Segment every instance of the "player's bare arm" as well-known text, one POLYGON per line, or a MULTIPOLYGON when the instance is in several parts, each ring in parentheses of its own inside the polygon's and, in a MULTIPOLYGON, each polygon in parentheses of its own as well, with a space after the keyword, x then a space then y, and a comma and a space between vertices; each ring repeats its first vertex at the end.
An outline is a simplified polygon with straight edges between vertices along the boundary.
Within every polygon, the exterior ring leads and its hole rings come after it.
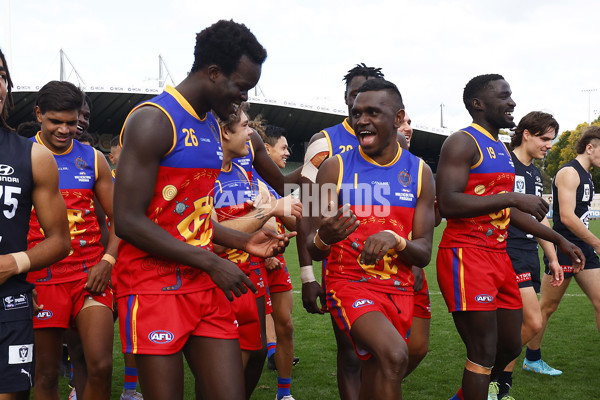
POLYGON ((161 256, 191 267, 201 269, 208 273, 213 281, 221 288, 229 299, 247 292, 247 287, 254 288, 247 276, 234 264, 223 259, 212 252, 176 239, 146 216, 146 210, 152 199, 161 158, 172 148, 174 138, 172 125, 167 117, 159 110, 153 107, 142 107, 131 115, 123 133, 123 149, 119 164, 119 173, 116 177, 114 203, 115 231, 118 236, 144 251, 161 256))
MULTIPOLYGON (((115 259, 117 258, 119 238, 115 234, 114 229, 110 229, 108 233, 108 242, 105 251, 106 256, 100 262, 90 269, 85 287, 91 294, 99 294, 103 293, 110 280, 113 263, 111 257, 115 259)), ((98 168, 98 176, 94 188, 95 197, 99 202, 101 207, 108 218, 112 226, 114 226, 113 211, 113 202, 114 186, 111 172, 105 157, 96 150, 96 157, 98 168)))
MULTIPOLYGON (((71 249, 71 242, 66 208, 64 200, 60 193, 58 184, 59 180, 58 169, 56 162, 49 150, 34 142, 31 153, 33 179, 34 185, 32 193, 32 200, 41 226, 44 231, 45 239, 33 248, 25 251, 30 263, 29 270, 33 271, 42 269, 51 265, 66 257, 71 249)), ((1 255, 0 260, 0 284, 4 283, 10 277, 19 274, 20 270, 14 257, 9 255, 1 255)))
MULTIPOLYGON (((417 200, 413 220, 412 240, 404 240, 403 249, 397 253, 407 264, 422 268, 428 265, 431 259, 431 255, 435 217, 434 205, 435 192, 432 173, 430 168, 425 164, 423 170, 421 193, 417 200)), ((361 263, 368 265, 374 264, 380 261, 387 252, 389 250, 397 247, 397 236, 387 231, 383 231, 370 236, 366 241, 360 255, 361 259, 361 263)))
POLYGON ((283 252, 289 243, 289 239, 295 236, 296 232, 287 232, 284 234, 277 234, 274 230, 260 229, 252 233, 243 232, 227 227, 220 223, 213 222, 214 237, 213 241, 217 244, 226 248, 232 248, 239 249, 256 256, 264 258, 271 257, 283 252))
POLYGON ((479 150, 471 136, 463 132, 455 132, 445 141, 441 151, 439 165, 437 172, 437 198, 440 215, 447 218, 468 218, 495 212, 510 207, 516 207, 540 220, 545 216, 548 210, 548 204, 538 196, 511 192, 487 196, 477 196, 464 193, 468 180, 471 167, 480 160, 479 150))
POLYGON ((337 156, 324 161, 318 173, 316 181, 318 190, 320 194, 319 199, 319 211, 320 217, 312 216, 310 218, 311 231, 308 237, 308 249, 314 260, 321 260, 328 256, 330 249, 330 245, 345 239, 353 232, 357 229, 360 223, 350 208, 348 204, 339 206, 336 188, 340 168, 337 156))
POLYGON ((596 252, 600 252, 600 239, 593 234, 575 214, 576 202, 576 194, 580 181, 579 175, 575 169, 570 167, 560 169, 555 178, 555 184, 558 189, 558 199, 560 206, 560 214, 561 220, 570 231, 579 238, 593 247, 596 252))
MULTIPOLYGON (((564 280, 564 269, 560 266, 554 245, 550 242, 542 239, 537 238, 538 243, 542 248, 548 260, 548 267, 552 274, 551 285, 556 287, 561 285, 564 280)), ((547 217, 546 217, 540 222, 551 229, 551 227, 547 217)))
MULTIPOLYGON (((298 255, 301 270, 302 292, 302 300, 304 308, 310 313, 314 313, 323 314, 323 310, 317 303, 317 298, 319 298, 322 306, 325 306, 325 295, 320 285, 315 278, 312 263, 312 258, 307 247, 308 242, 307 237, 311 231, 310 223, 306 218, 297 222, 296 229, 298 233, 296 240, 298 255)), ((312 190, 318 169, 323 162, 329 155, 327 146, 321 142, 315 143, 318 139, 326 140, 323 132, 318 132, 311 137, 307 151, 305 155, 304 164, 302 171, 302 175, 299 179, 301 194, 302 198, 312 198, 312 190)), ((312 209, 312 202, 302 205, 309 209, 305 210, 305 215, 316 215, 317 210, 312 209)))

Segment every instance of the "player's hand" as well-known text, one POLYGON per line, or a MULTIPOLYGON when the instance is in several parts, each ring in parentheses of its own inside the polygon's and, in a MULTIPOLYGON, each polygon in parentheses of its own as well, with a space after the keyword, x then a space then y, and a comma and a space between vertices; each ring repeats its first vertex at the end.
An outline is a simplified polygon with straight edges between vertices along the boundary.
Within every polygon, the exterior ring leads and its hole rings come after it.
POLYGON ((326 303, 325 294, 320 285, 315 281, 304 283, 302 285, 302 299, 303 305, 307 312, 314 314, 323 314, 326 303), (317 305, 317 299, 319 299, 321 306, 317 305))
POLYGON ((239 297, 243 294, 247 293, 248 289, 249 289, 256 294, 257 290, 247 275, 242 272, 238 266, 231 262, 220 257, 216 256, 214 268, 207 272, 215 284, 222 290, 229 301, 233 301, 234 297, 239 297))
POLYGON ((571 258, 573 269, 573 273, 578 273, 584 268, 585 264, 585 257, 582 252, 580 248, 575 245, 567 240, 563 238, 557 245, 561 252, 567 255, 571 258))
POLYGON ((414 292, 417 292, 423 289, 424 281, 424 276, 423 269, 415 266, 412 266, 412 271, 414 278, 414 282, 413 289, 414 287, 414 292))
POLYGON ((33 289, 32 292, 33 313, 33 316, 35 316, 44 309, 44 305, 42 304, 38 304, 38 295, 36 289, 33 289))
POLYGON ((552 274, 551 277, 551 284, 553 287, 557 287, 561 285, 563 283, 564 279, 564 271, 562 267, 560 265, 557 259, 548 262, 548 267, 552 274))
POLYGON ((367 238, 360 254, 360 263, 364 265, 374 265, 380 262, 390 249, 393 249, 396 245, 396 239, 394 235, 389 232, 383 231, 372 235, 367 238))
POLYGON ((268 271, 272 271, 277 270, 282 268, 282 264, 280 260, 278 258, 274 257, 270 257, 265 259, 265 267, 268 271))
POLYGON ((101 260, 100 262, 89 269, 87 280, 84 287, 90 294, 95 295, 101 295, 105 290, 110 281, 112 268, 111 264, 105 260, 101 260))
POLYGON ((4 283, 10 278, 18 274, 18 269, 16 261, 14 257, 10 255, 0 255, 0 286, 4 283))
MULTIPOLYGON (((279 217, 292 216, 299 220, 302 218, 302 205, 300 201, 291 194, 282 198, 271 201, 268 206, 271 209, 267 212, 271 216, 279 217)), ((266 205, 261 207, 267 207, 266 205)))
POLYGON ((280 234, 264 229, 260 229, 251 235, 250 238, 246 244, 245 251, 255 256, 263 258, 273 257, 283 252, 289 243, 289 238, 296 236, 296 232, 288 232, 280 234))
MULTIPOLYGON (((351 209, 349 204, 342 205, 333 216, 324 218, 321 221, 321 225, 319 228, 319 236, 323 242, 329 245, 333 244, 345 239, 359 227, 360 223, 351 209)), ((328 204, 328 215, 333 214, 333 201, 328 204)))
POLYGON ((524 212, 530 214, 535 217, 538 221, 542 221, 548 212, 549 208, 549 204, 544 200, 540 197, 535 195, 518 193, 513 193, 511 194, 517 196, 515 207, 524 212))

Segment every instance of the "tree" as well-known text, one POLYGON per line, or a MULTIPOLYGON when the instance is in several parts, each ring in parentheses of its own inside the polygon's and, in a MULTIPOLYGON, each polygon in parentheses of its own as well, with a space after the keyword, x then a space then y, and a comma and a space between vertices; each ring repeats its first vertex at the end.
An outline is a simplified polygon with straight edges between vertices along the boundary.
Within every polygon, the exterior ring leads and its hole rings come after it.
MULTIPOLYGON (((587 123, 583 123, 578 125, 576 129, 572 131, 564 131, 553 146, 546 157, 544 163, 544 170, 550 177, 554 177, 561 166, 575 158, 577 154, 574 147, 585 129, 590 125, 587 123)), ((600 188, 600 169, 591 168, 592 177, 595 188, 600 188)), ((592 122, 592 125, 600 126, 600 116, 592 122)))

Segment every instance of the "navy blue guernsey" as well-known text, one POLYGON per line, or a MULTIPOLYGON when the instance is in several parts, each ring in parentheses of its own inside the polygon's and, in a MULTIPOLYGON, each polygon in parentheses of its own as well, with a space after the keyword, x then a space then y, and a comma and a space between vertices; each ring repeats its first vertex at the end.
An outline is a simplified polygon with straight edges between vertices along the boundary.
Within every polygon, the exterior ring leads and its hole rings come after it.
MULTIPOLYGON (((32 171, 31 154, 33 143, 29 140, 18 135, 0 128, 0 254, 4 255, 27 250, 27 236, 32 205, 33 175, 32 171)), ((32 290, 34 286, 26 281, 26 274, 21 274, 10 278, 0 286, 0 297, 3 298, 28 292, 32 290)))
MULTIPOLYGON (((589 230, 589 210, 594 194, 594 186, 591 174, 583 168, 577 160, 575 159, 567 163, 560 168, 571 167, 575 169, 578 173, 580 182, 576 191, 576 199, 575 214, 585 225, 589 230)), ((582 246, 591 247, 576 236, 565 226, 560 217, 560 209, 558 189, 553 178, 552 185, 553 201, 553 229, 572 242, 584 250, 582 246)))
MULTIPOLYGON (((539 196, 541 197, 543 193, 543 182, 541 174, 538 168, 532 162, 529 166, 522 164, 512 151, 511 154, 515 169, 515 173, 514 192, 539 196)), ((508 229, 507 248, 527 250, 537 250, 538 247, 536 237, 521 230, 511 224, 508 229)))

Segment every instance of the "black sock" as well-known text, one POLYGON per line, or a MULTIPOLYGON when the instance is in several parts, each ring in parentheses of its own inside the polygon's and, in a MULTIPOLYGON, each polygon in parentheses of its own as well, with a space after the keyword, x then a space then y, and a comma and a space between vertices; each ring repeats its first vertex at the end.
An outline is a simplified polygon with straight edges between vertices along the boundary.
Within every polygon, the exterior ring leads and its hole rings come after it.
POLYGON ((541 359, 541 349, 533 350, 528 347, 527 346, 526 353, 526 359, 530 361, 536 361, 541 359))
POLYGON ((498 399, 501 399, 503 396, 508 394, 512 386, 512 372, 504 371, 503 371, 498 379, 499 391, 498 395, 498 399))

